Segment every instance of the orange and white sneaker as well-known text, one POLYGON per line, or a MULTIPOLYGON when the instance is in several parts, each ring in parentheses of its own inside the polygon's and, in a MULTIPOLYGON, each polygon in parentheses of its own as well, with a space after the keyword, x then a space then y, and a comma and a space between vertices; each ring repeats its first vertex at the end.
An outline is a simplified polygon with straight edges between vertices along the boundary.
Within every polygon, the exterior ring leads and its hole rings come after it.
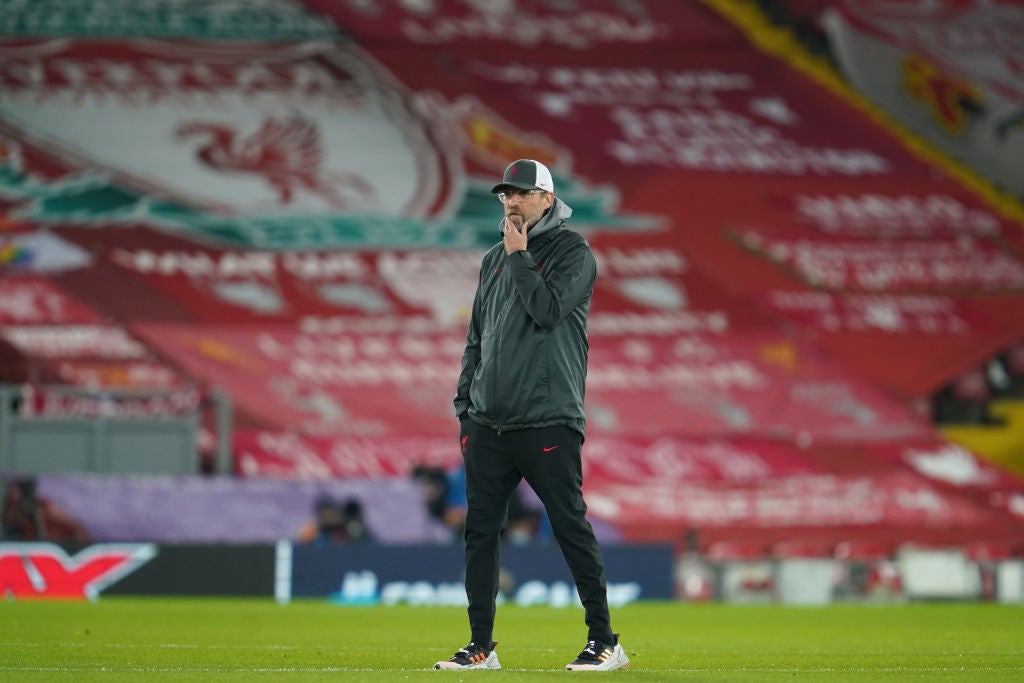
POLYGON ((566 670, 583 671, 609 671, 628 668, 630 661, 619 642, 619 634, 613 634, 614 643, 606 643, 590 640, 575 660, 566 666, 566 670))
POLYGON ((474 642, 470 642, 464 647, 458 650, 450 659, 435 663, 434 669, 441 670, 502 669, 495 649, 498 643, 491 641, 489 649, 474 642))

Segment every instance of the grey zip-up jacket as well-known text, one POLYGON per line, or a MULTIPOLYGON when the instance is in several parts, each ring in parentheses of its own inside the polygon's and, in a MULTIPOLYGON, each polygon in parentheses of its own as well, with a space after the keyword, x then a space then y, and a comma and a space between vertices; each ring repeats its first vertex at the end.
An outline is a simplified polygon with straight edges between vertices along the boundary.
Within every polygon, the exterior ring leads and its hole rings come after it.
POLYGON ((588 354, 587 319, 597 270, 595 257, 583 236, 565 227, 572 209, 556 197, 550 209, 528 233, 528 250, 506 255, 502 241, 489 250, 483 257, 454 404, 459 419, 467 415, 475 421, 499 432, 564 424, 585 435, 584 396, 588 354))

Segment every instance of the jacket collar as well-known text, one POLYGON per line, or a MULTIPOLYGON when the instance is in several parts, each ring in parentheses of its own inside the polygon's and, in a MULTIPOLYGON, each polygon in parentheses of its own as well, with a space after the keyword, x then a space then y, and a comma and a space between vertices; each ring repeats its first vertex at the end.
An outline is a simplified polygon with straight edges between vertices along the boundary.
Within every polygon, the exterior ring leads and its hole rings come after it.
POLYGON ((538 223, 531 228, 528 233, 528 239, 531 241, 544 237, 544 241, 558 228, 562 226, 572 213, 572 209, 558 197, 555 197, 551 206, 538 223))

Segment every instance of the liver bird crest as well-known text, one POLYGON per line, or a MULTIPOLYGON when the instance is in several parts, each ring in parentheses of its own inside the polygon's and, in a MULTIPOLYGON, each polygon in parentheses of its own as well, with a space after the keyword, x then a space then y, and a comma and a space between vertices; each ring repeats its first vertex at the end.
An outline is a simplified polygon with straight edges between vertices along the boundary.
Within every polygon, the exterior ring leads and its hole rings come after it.
POLYGON ((286 205, 292 203, 298 189, 304 189, 319 197, 334 209, 343 209, 354 203, 363 206, 373 203, 375 189, 365 178, 352 173, 323 170, 323 147, 320 132, 315 122, 294 113, 290 116, 266 119, 257 130, 245 134, 230 124, 200 120, 183 122, 174 131, 179 139, 200 138, 200 144, 196 150, 196 156, 204 165, 221 172, 259 175, 276 190, 278 201, 286 205))

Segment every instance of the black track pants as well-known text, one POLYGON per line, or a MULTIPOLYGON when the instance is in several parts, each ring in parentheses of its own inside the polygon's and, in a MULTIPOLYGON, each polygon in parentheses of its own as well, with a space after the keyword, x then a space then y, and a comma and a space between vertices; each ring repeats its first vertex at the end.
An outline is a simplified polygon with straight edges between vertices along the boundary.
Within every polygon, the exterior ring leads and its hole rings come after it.
POLYGON ((463 418, 460 437, 465 465, 468 507, 465 532, 465 583, 469 603, 468 613, 473 643, 490 643, 493 634, 499 574, 500 531, 504 522, 509 499, 521 479, 525 478, 544 504, 556 539, 573 577, 584 607, 589 639, 612 642, 603 558, 591 525, 585 517, 587 509, 582 494, 581 434, 567 427, 555 427, 499 433, 463 418))

